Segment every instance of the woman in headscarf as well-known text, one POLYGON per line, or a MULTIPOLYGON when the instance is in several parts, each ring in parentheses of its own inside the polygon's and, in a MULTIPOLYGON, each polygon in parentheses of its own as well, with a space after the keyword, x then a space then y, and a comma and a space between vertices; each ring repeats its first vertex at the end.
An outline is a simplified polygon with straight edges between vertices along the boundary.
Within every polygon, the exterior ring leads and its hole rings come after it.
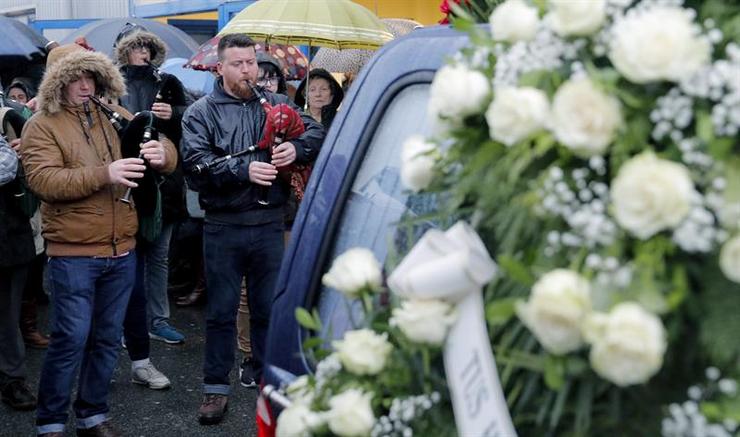
POLYGON ((308 79, 308 86, 306 86, 306 78, 302 81, 298 88, 295 99, 295 103, 300 107, 305 107, 306 99, 306 94, 308 97, 308 102, 307 111, 315 120, 319 122, 328 130, 336 114, 338 108, 343 98, 344 93, 340 85, 328 71, 320 68, 317 68, 310 71, 308 79))

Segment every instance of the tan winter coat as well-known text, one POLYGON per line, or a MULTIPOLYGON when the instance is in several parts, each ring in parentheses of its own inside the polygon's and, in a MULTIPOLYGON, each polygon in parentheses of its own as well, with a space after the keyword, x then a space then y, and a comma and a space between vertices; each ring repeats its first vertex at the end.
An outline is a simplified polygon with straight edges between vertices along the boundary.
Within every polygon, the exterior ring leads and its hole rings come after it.
MULTIPOLYGON (((115 100, 125 93, 125 84, 119 72, 104 54, 73 48, 79 46, 61 46, 52 51, 47 62, 47 70, 39 90, 40 111, 27 122, 22 134, 21 155, 29 186, 43 200, 41 208, 43 227, 42 233, 47 242, 47 253, 51 256, 113 256, 122 254, 134 248, 138 224, 135 208, 119 201, 126 187, 108 184, 108 164, 122 157, 118 134, 110 123, 94 104, 90 103, 88 108, 92 124, 88 124, 88 116, 83 105, 71 106, 65 103, 63 96, 64 87, 85 72, 91 72, 96 80, 96 93, 115 100)), ((166 173, 172 172, 176 165, 176 151, 170 140, 160 139, 166 150, 166 173)), ((109 105, 128 119, 132 115, 119 106, 109 105)))

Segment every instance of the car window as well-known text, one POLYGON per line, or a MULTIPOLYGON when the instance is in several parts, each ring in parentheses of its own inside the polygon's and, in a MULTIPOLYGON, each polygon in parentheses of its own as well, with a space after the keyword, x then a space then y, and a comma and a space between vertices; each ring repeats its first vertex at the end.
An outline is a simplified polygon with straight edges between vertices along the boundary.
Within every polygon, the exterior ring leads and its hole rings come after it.
MULTIPOLYGON (((429 97, 429 83, 411 85, 401 90, 389 105, 380 121, 354 180, 335 234, 335 241, 324 269, 329 269, 332 260, 350 248, 363 247, 372 250, 379 261, 384 264, 389 254, 389 247, 396 249, 404 243, 397 240, 404 234, 398 230, 398 222, 403 218, 416 216, 433 207, 433 202, 428 195, 412 195, 402 187, 400 176, 400 152, 403 142, 413 134, 430 135, 431 128, 427 115, 427 105, 429 97)), ((362 313, 359 301, 350 302, 338 291, 322 286, 317 303, 320 316, 324 323, 324 338, 340 338, 346 330, 351 329, 362 313)))

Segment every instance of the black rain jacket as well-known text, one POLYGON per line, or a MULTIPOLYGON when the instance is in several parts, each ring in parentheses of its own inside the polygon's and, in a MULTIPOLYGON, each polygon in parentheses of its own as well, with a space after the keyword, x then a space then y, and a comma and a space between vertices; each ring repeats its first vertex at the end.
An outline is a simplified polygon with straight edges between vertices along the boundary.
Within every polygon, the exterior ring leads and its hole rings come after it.
MULTIPOLYGON (((201 173, 194 171, 195 166, 211 162, 220 157, 243 151, 256 144, 262 138, 266 115, 257 97, 253 96, 246 100, 236 98, 226 93, 223 88, 222 79, 219 78, 211 94, 203 97, 187 109, 183 118, 182 159, 188 185, 199 193, 200 206, 206 213, 206 221, 212 223, 252 225, 283 221, 284 208, 289 196, 289 184, 279 176, 269 188, 267 198, 269 205, 263 206, 258 203, 262 186, 249 182, 248 165, 254 160, 268 162, 268 151, 260 150, 222 162, 201 173)), ((297 155, 296 164, 312 163, 317 157, 324 138, 324 130, 322 126, 290 102, 287 96, 263 92, 270 104, 287 103, 300 113, 306 130, 299 138, 288 140, 295 146, 297 155)))

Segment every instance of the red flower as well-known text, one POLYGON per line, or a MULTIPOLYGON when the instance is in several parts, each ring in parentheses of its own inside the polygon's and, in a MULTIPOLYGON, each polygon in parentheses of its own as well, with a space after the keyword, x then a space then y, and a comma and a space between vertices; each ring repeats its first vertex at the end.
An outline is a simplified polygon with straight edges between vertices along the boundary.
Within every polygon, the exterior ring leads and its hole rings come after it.
MULTIPOLYGON (((449 0, 442 0, 441 5, 440 3, 439 10, 445 15, 439 22, 439 24, 449 24, 449 18, 452 13, 452 11, 449 5, 449 0)), ((452 0, 455 4, 460 5, 464 1, 466 5, 470 5, 469 0, 452 0)))

